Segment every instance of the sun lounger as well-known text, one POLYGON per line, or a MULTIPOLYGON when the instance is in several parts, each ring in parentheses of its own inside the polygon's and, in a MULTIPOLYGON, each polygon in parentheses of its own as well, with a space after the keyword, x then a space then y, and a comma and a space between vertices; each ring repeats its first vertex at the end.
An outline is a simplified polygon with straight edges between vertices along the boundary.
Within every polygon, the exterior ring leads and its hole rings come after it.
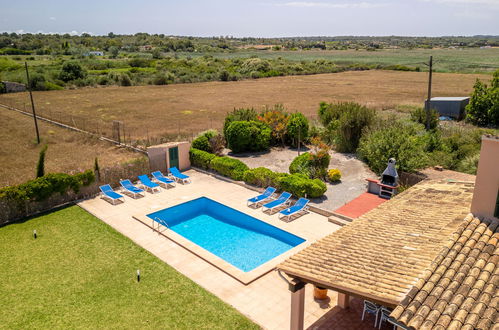
POLYGON ((175 186, 175 181, 165 176, 159 171, 156 171, 152 173, 153 178, 161 185, 164 185, 166 189, 169 186, 175 186))
POLYGON ((290 207, 279 212, 279 218, 282 219, 287 217, 289 221, 291 216, 301 213, 299 212, 304 212, 304 214, 308 213, 308 206, 309 200, 304 198, 300 198, 294 205, 290 207))
POLYGON ((287 192, 283 192, 276 200, 270 202, 263 205, 262 207, 262 211, 265 212, 269 211, 271 213, 277 208, 287 204, 289 204, 289 199, 292 195, 291 194, 287 192))
POLYGON ((267 187, 267 189, 261 194, 257 196, 247 200, 247 206, 256 206, 260 203, 262 203, 267 200, 270 199, 276 190, 275 188, 271 187, 267 187))
POLYGON ((155 193, 153 192, 156 191, 160 192, 160 185, 150 180, 150 178, 146 175, 141 175, 139 176, 138 177, 140 182, 142 186, 145 190, 149 190, 151 193, 155 193))
POLYGON ((169 168, 170 174, 175 180, 184 184, 185 183, 190 183, 191 181, 189 176, 181 173, 176 167, 169 168))
POLYGON ((99 187, 102 193, 102 194, 101 198, 106 199, 112 203, 114 205, 116 201, 120 201, 120 199, 123 203, 125 201, 123 196, 120 194, 115 192, 110 185, 104 185, 99 187))
POLYGON ((136 198, 138 196, 145 196, 144 194, 144 190, 137 187, 129 180, 128 179, 126 180, 122 180, 120 181, 120 185, 124 188, 127 193, 131 194, 133 198, 136 198))

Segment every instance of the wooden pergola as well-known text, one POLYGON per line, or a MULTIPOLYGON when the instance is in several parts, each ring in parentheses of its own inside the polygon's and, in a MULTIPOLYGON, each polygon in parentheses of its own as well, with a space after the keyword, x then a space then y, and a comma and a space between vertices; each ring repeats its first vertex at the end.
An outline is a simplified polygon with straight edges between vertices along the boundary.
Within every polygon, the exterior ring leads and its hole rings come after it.
POLYGON ((424 270, 428 267, 450 235, 459 225, 470 207, 473 189, 473 183, 443 181, 423 181, 362 216, 346 226, 318 241, 294 255, 278 266, 278 270, 292 279, 289 284, 291 295, 291 330, 303 329, 305 284, 311 284, 338 292, 338 305, 343 308, 348 308, 351 296, 371 301, 392 308, 400 304, 414 285, 424 270))

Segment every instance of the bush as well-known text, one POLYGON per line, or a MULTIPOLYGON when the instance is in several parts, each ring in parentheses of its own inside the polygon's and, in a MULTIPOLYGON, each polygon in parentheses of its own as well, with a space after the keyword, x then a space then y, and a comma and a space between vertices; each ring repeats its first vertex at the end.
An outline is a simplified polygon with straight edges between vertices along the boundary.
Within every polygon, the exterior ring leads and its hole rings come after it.
POLYGON ((129 66, 137 68, 140 67, 148 67, 150 66, 152 62, 150 59, 140 58, 134 58, 130 60, 129 59, 128 64, 129 66))
POLYGON ((30 79, 29 84, 29 88, 34 91, 45 91, 46 89, 46 79, 44 75, 38 74, 34 74, 30 79))
POLYGON ((270 143, 270 137, 271 131, 269 127, 262 123, 254 121, 234 121, 228 126, 225 137, 227 141, 228 148, 232 150, 235 153, 250 151, 259 151, 268 150, 270 143))
POLYGON ((239 160, 225 156, 223 157, 216 157, 212 159, 210 164, 211 168, 222 175, 226 176, 234 180, 239 181, 243 180, 245 171, 249 170, 248 166, 239 160))
POLYGON ((168 80, 166 76, 163 74, 158 74, 152 79, 152 83, 155 85, 166 85, 168 84, 168 80))
POLYGON ((118 78, 118 82, 120 86, 127 87, 132 85, 132 81, 129 75, 122 73, 118 78))
POLYGON ((300 173, 312 178, 325 178, 327 173, 327 169, 330 161, 329 148, 318 139, 316 137, 313 141, 313 148, 311 152, 306 152, 301 155, 296 157, 291 163, 288 171, 292 174, 296 173, 300 173))
POLYGON ((291 163, 289 167, 289 171, 291 174, 300 173, 305 175, 310 178, 310 155, 307 151, 299 156, 295 157, 291 163))
POLYGON ((309 179, 306 175, 297 173, 285 176, 279 178, 279 185, 281 190, 287 191, 298 197, 317 198, 321 196, 326 192, 327 188, 324 182, 318 179, 309 179))
POLYGON ((209 169, 211 168, 210 164, 213 159, 217 158, 217 156, 211 153, 193 148, 191 148, 190 151, 190 160, 192 165, 201 168, 205 169, 209 169))
POLYGON ((339 152, 355 152, 358 146, 363 130, 373 124, 376 117, 375 111, 371 109, 354 102, 342 102, 333 104, 329 104, 322 102, 319 108, 319 117, 321 122, 326 128, 326 140, 330 143, 334 143, 339 152))
POLYGON ((257 119, 257 112, 252 108, 238 108, 240 109, 235 109, 231 112, 227 114, 225 118, 223 132, 224 136, 227 136, 227 129, 230 124, 235 121, 256 121, 257 119))
POLYGON ((329 169, 327 173, 328 180, 331 182, 337 182, 341 180, 341 173, 339 169, 329 169))
POLYGON ((251 169, 246 171, 243 178, 246 183, 260 187, 265 187, 272 186, 278 189, 278 183, 277 179, 283 175, 276 173, 269 169, 262 167, 251 169))
MULTIPOLYGON (((411 120, 417 123, 423 124, 426 128, 427 121, 427 117, 428 117, 426 109, 422 108, 417 108, 411 112, 411 120)), ((432 130, 436 129, 438 127, 439 119, 439 113, 434 109, 430 109, 430 114, 429 129, 432 130)))
POLYGON ((88 186, 95 180, 95 176, 93 170, 87 170, 87 171, 73 175, 62 173, 51 173, 26 182, 20 185, 7 187, 0 189, 0 198, 5 198, 17 203, 20 205, 27 201, 41 201, 45 200, 55 193, 63 194, 69 190, 73 190, 76 194, 82 186, 88 186))
POLYGON ((466 107, 466 119, 467 121, 476 125, 487 126, 491 125, 494 126, 499 126, 499 69, 494 73, 490 88, 484 83, 477 79, 469 104, 466 107))
POLYGON ((267 109, 258 116, 258 120, 268 125, 271 129, 271 135, 273 144, 277 144, 278 142, 284 145, 289 115, 285 111, 283 105, 275 105, 273 109, 267 109))
POLYGON ((397 162, 397 168, 402 171, 411 172, 424 167, 427 163, 427 156, 425 152, 425 139, 423 134, 423 129, 420 125, 412 124, 408 124, 398 121, 394 121, 389 120, 377 129, 372 129, 361 137, 358 150, 359 154, 365 159, 369 166, 375 173, 380 174, 386 167, 389 158, 395 158, 397 162))
POLYGON ((220 135, 216 130, 207 130, 207 131, 200 133, 197 138, 192 141, 192 147, 201 150, 208 152, 217 154, 221 153, 221 149, 223 150, 224 146, 223 139, 220 135), (222 138, 222 140, 219 139, 222 138))
POLYGON ((82 79, 86 77, 86 72, 83 68, 80 63, 71 61, 69 62, 65 62, 62 66, 59 76, 62 81, 66 82, 78 79, 82 79))
POLYGON ((308 119, 301 113, 297 112, 290 115, 288 121, 287 120, 286 133, 287 137, 290 141, 293 146, 298 146, 298 139, 302 142, 307 140, 308 136, 309 126, 308 119))

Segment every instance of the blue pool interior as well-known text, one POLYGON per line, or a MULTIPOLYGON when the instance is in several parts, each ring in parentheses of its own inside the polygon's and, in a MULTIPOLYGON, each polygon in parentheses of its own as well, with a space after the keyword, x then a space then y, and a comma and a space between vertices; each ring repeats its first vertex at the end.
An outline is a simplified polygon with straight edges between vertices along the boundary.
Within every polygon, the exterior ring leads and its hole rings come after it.
POLYGON ((168 228, 245 272, 248 272, 305 241, 301 238, 241 212, 205 197, 196 199, 146 215, 150 218, 162 224, 166 224, 168 228))

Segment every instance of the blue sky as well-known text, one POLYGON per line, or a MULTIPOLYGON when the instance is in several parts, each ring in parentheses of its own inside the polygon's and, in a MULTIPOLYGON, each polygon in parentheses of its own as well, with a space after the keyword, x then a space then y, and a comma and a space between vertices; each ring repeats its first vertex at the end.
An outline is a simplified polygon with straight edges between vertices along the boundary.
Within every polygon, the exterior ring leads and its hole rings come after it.
POLYGON ((490 34, 499 35, 499 0, 328 0, 300 1, 266 0, 246 1, 236 0, 206 1, 194 0, 172 1, 89 0, 76 2, 47 0, 43 1, 0 0, 0 30, 9 32, 76 33, 106 34, 111 31, 118 34, 131 34, 139 32, 160 33, 171 35, 217 36, 223 35, 263 37, 292 36, 385 35, 426 36, 490 34))

